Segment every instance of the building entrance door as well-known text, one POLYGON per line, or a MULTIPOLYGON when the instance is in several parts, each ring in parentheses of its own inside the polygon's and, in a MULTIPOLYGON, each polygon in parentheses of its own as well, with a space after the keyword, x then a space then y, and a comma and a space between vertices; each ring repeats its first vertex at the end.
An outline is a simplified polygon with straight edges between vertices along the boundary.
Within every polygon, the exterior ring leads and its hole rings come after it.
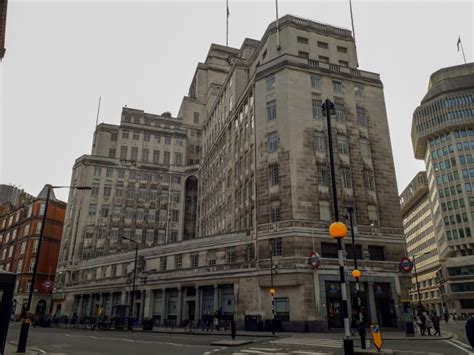
POLYGON ((188 306, 188 320, 191 321, 197 321, 197 319, 195 319, 195 301, 189 301, 187 302, 188 306))
POLYGON ((328 328, 339 328, 343 327, 343 320, 342 299, 339 282, 335 281, 326 281, 325 285, 326 287, 327 313, 328 324, 328 328))

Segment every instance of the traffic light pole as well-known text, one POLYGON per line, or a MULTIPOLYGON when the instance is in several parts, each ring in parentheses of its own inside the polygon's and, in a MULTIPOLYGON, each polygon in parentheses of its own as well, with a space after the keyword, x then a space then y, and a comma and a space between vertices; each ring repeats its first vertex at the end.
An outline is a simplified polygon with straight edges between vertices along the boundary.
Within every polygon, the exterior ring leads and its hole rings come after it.
POLYGON ((274 297, 275 291, 273 281, 273 248, 270 241, 270 267, 271 273, 270 271, 271 281, 271 286, 272 306, 272 320, 271 322, 272 334, 275 335, 275 328, 274 324, 275 316, 275 312, 274 297))
MULTIPOLYGON (((348 315, 348 311, 347 292, 346 285, 344 264, 342 244, 341 238, 337 238, 338 257, 340 278, 340 286, 342 302, 343 318, 345 335, 343 343, 344 345, 344 355, 354 355, 354 346, 352 336, 351 338, 350 325, 348 315)), ((331 112, 334 108, 334 104, 327 98, 322 106, 322 107, 326 114, 328 137, 329 155, 331 175, 332 195, 333 199, 334 215, 335 221, 339 223, 339 217, 336 182, 332 134, 331 123, 331 112)))

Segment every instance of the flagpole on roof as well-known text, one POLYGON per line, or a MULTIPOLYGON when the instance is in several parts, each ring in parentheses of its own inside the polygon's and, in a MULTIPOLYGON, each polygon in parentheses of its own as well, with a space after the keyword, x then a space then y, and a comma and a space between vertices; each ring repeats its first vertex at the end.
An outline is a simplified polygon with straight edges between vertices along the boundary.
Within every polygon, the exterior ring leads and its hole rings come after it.
POLYGON ((277 50, 280 50, 281 46, 280 45, 280 40, 279 27, 279 23, 278 6, 278 0, 275 0, 276 10, 276 26, 277 44, 277 50))
POLYGON ((230 14, 229 9, 228 0, 226 0, 226 46, 228 46, 228 39, 229 17, 230 14))
POLYGON ((98 125, 99 115, 100 111, 101 97, 102 96, 99 96, 98 107, 96 119, 96 128, 98 125))
MULTIPOLYGON (((354 45, 356 48, 356 38, 354 22, 353 17, 352 5, 352 1, 350 0, 349 0, 350 12, 351 20, 352 32, 354 40, 354 45)), ((358 61, 358 59, 356 64, 358 68, 359 65, 358 61)), ((356 51, 357 52, 357 48, 356 51)), ((357 53, 355 54, 357 55, 357 53)))
POLYGON ((465 65, 466 63, 467 65, 467 63, 464 50, 463 47, 463 46, 460 36, 458 37, 457 46, 458 51, 459 53, 459 48, 461 48, 462 53, 465 65))

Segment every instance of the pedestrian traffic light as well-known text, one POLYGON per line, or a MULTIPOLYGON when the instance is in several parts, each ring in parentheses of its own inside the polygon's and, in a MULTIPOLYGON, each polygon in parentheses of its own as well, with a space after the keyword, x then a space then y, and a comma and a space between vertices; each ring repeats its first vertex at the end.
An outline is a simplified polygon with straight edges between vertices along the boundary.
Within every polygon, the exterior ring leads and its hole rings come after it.
POLYGON ((275 294, 276 290, 274 288, 270 288, 270 293, 273 297, 275 294))
POLYGON ((330 225, 329 229, 329 233, 332 238, 343 238, 347 235, 348 229, 346 225, 344 223, 340 222, 334 222, 330 225))

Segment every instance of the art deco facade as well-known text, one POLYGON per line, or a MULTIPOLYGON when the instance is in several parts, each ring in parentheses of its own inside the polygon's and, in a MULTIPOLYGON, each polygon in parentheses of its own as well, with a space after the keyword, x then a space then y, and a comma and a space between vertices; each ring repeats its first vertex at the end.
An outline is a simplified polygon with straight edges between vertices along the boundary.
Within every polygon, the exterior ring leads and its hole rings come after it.
POLYGON ((328 96, 336 103, 333 132, 336 148, 336 167, 341 213, 350 205, 355 208, 357 243, 355 250, 345 247, 349 257, 354 251, 361 260, 363 297, 367 316, 374 321, 378 316, 385 326, 395 326, 401 298, 405 298, 410 279, 399 274, 397 265, 404 252, 403 232, 382 85, 379 75, 357 69, 357 53, 350 31, 286 15, 280 21, 278 44, 275 22, 270 25, 260 41, 246 39, 239 49, 212 44, 204 63, 198 63, 188 94, 183 100, 177 117, 147 114, 142 111, 124 108, 120 126, 101 124, 96 129, 92 154, 80 157, 73 167, 72 185, 93 185, 92 193, 71 190, 64 233, 56 299, 64 314, 78 313, 82 317, 93 317, 100 307, 111 313, 113 305, 128 304, 133 266, 133 244, 122 239, 121 235, 134 238, 140 245, 139 279, 134 311, 135 318, 153 318, 157 324, 169 319, 180 324, 199 319, 204 312, 219 312, 227 319, 235 318, 241 327, 247 314, 271 319, 270 280, 270 251, 275 265, 276 316, 292 329, 327 327, 328 313, 334 314, 336 326, 342 326, 341 292, 339 288, 336 244, 328 236, 328 227, 332 219, 326 128, 321 109, 321 102, 328 96), (322 264, 316 273, 308 267, 307 258, 314 248, 322 255, 322 264))
MULTIPOLYGON (((23 305, 27 303, 28 295, 30 290, 33 267, 38 256, 37 251, 42 218, 44 211, 46 192, 45 187, 36 199, 30 196, 26 199, 21 199, 18 203, 5 205, 0 210, 0 269, 17 273, 15 289, 14 306, 13 311, 16 316, 20 316, 23 305)), ((34 287, 35 291, 30 310, 36 314, 46 314, 50 312, 51 298, 59 251, 66 206, 64 202, 55 199, 53 194, 48 207, 48 211, 41 248, 36 278, 34 287)))
POLYGON ((474 248, 473 234, 474 230, 474 160, 474 63, 441 69, 431 75, 428 91, 413 115, 412 140, 416 158, 424 160, 426 164, 431 211, 439 256, 445 263, 442 267, 445 283, 443 288, 451 309, 455 309, 458 314, 474 312, 474 274, 470 269, 465 272, 451 275, 449 264, 456 268, 465 261, 467 268, 474 248), (452 278, 448 276, 463 276, 452 278))
POLYGON ((436 311, 439 315, 443 314, 443 301, 437 274, 441 265, 440 257, 438 251, 436 240, 436 235, 433 221, 432 210, 429 197, 429 190, 426 172, 420 172, 415 177, 401 194, 400 198, 407 248, 407 255, 413 258, 416 264, 418 279, 418 286, 414 275, 412 281, 413 286, 410 293, 410 298, 415 305, 419 304, 417 287, 419 287, 419 293, 421 297, 421 303, 428 309, 436 311))

